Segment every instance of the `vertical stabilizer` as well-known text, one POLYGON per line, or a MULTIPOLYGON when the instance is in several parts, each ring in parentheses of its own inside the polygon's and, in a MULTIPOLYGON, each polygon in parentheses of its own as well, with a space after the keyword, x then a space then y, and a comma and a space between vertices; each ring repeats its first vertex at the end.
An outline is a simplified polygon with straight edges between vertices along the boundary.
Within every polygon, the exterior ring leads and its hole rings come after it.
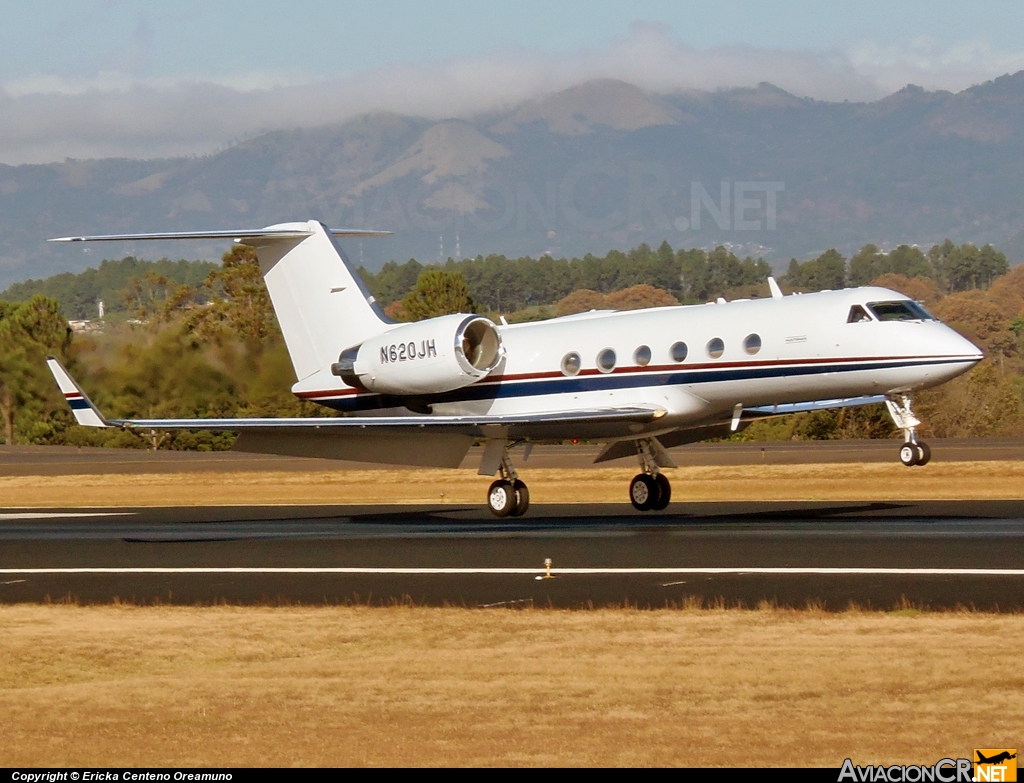
POLYGON ((330 232, 321 222, 311 222, 268 227, 272 229, 291 229, 300 235, 245 237, 241 241, 254 247, 299 383, 306 388, 325 387, 339 383, 330 373, 330 365, 337 361, 340 352, 384 331, 391 322, 376 303, 330 232))

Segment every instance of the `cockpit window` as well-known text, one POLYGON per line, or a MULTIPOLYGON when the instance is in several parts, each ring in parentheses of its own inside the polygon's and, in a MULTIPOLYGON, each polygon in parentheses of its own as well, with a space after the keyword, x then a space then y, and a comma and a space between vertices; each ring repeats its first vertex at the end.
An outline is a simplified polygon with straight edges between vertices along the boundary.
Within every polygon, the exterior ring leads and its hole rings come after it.
POLYGON ((898 321, 935 320, 921 305, 913 301, 905 300, 868 303, 868 307, 880 321, 898 321))
POLYGON ((872 320, 870 316, 861 305, 853 305, 850 310, 847 321, 849 323, 868 322, 872 320))

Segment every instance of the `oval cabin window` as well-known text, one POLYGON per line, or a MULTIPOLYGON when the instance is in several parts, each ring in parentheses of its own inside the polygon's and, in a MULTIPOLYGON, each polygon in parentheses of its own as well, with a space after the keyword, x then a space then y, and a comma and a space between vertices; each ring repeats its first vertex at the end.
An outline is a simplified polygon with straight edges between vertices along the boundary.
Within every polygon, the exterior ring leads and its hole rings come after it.
POLYGON ((754 355, 758 353, 762 346, 762 342, 760 336, 756 334, 749 334, 744 341, 744 351, 750 355, 754 355))
POLYGON ((614 369, 616 362, 616 355, 614 349, 606 348, 600 352, 597 358, 597 365, 599 370, 606 373, 610 372, 614 369))
POLYGON ((714 338, 707 343, 707 353, 710 357, 715 359, 719 358, 723 355, 725 347, 724 342, 721 338, 714 338))
POLYGON ((561 369, 564 375, 569 376, 574 376, 578 374, 581 368, 581 359, 579 354, 575 352, 570 352, 563 357, 561 364, 561 369))
POLYGON ((682 362, 687 358, 688 352, 687 346, 685 342, 677 342, 670 347, 670 355, 672 360, 678 363, 682 362))
POLYGON ((634 354, 634 362, 639 366, 646 366, 650 363, 652 356, 651 349, 645 345, 641 345, 636 350, 634 354))

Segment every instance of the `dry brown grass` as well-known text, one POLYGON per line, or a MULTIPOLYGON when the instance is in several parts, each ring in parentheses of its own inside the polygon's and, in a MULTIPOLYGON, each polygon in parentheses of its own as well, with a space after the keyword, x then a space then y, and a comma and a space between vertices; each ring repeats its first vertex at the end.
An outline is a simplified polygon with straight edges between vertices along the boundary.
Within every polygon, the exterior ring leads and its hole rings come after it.
POLYGON ((857 763, 932 763, 945 756, 966 756, 973 747, 1017 747, 1024 716, 1019 658, 1024 616, 959 613, 939 614, 741 610, 586 611, 336 607, 234 608, 23 606, 0 607, 0 709, 5 717, 0 765, 673 765, 838 765, 848 755, 857 763))
MULTIPOLYGON (((134 475, 26 476, 0 477, 0 506, 14 507, 148 505, 431 503, 481 504, 491 478, 478 476, 473 470, 369 470, 306 472, 165 473, 134 475)), ((673 483, 675 500, 822 500, 1005 499, 1024 498, 1024 461, 993 461, 932 464, 923 468, 908 469, 895 462, 880 464, 761 465, 685 467, 666 471, 673 483)), ((635 472, 633 468, 521 469, 534 502, 627 502, 627 485, 635 472)))

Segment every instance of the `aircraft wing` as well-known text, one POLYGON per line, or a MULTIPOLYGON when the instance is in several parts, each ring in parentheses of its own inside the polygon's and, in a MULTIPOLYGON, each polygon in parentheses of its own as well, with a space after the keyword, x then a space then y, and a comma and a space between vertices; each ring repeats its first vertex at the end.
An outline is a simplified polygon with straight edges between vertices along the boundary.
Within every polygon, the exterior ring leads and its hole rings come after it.
POLYGON ((516 432, 524 428, 541 433, 548 429, 553 431, 546 437, 561 437, 554 431, 563 423, 644 423, 665 416, 665 409, 652 406, 637 406, 554 411, 509 415, 427 415, 300 418, 109 419, 102 414, 58 360, 47 356, 47 364, 80 425, 94 427, 116 427, 129 429, 246 431, 316 431, 322 434, 331 432, 360 431, 365 434, 384 431, 394 434, 421 434, 436 432, 474 437, 487 437, 494 428, 509 428, 514 437, 538 437, 528 432, 516 432))
MULTIPOLYGON (((746 408, 742 409, 740 419, 734 424, 727 420, 708 423, 706 422, 668 432, 657 436, 657 440, 663 448, 667 449, 686 444, 718 438, 726 438, 735 433, 744 429, 755 420, 774 416, 864 405, 885 402, 885 395, 812 401, 746 408)), ((609 442, 595 460, 597 463, 633 456, 637 453, 633 440, 628 438, 609 442)))

